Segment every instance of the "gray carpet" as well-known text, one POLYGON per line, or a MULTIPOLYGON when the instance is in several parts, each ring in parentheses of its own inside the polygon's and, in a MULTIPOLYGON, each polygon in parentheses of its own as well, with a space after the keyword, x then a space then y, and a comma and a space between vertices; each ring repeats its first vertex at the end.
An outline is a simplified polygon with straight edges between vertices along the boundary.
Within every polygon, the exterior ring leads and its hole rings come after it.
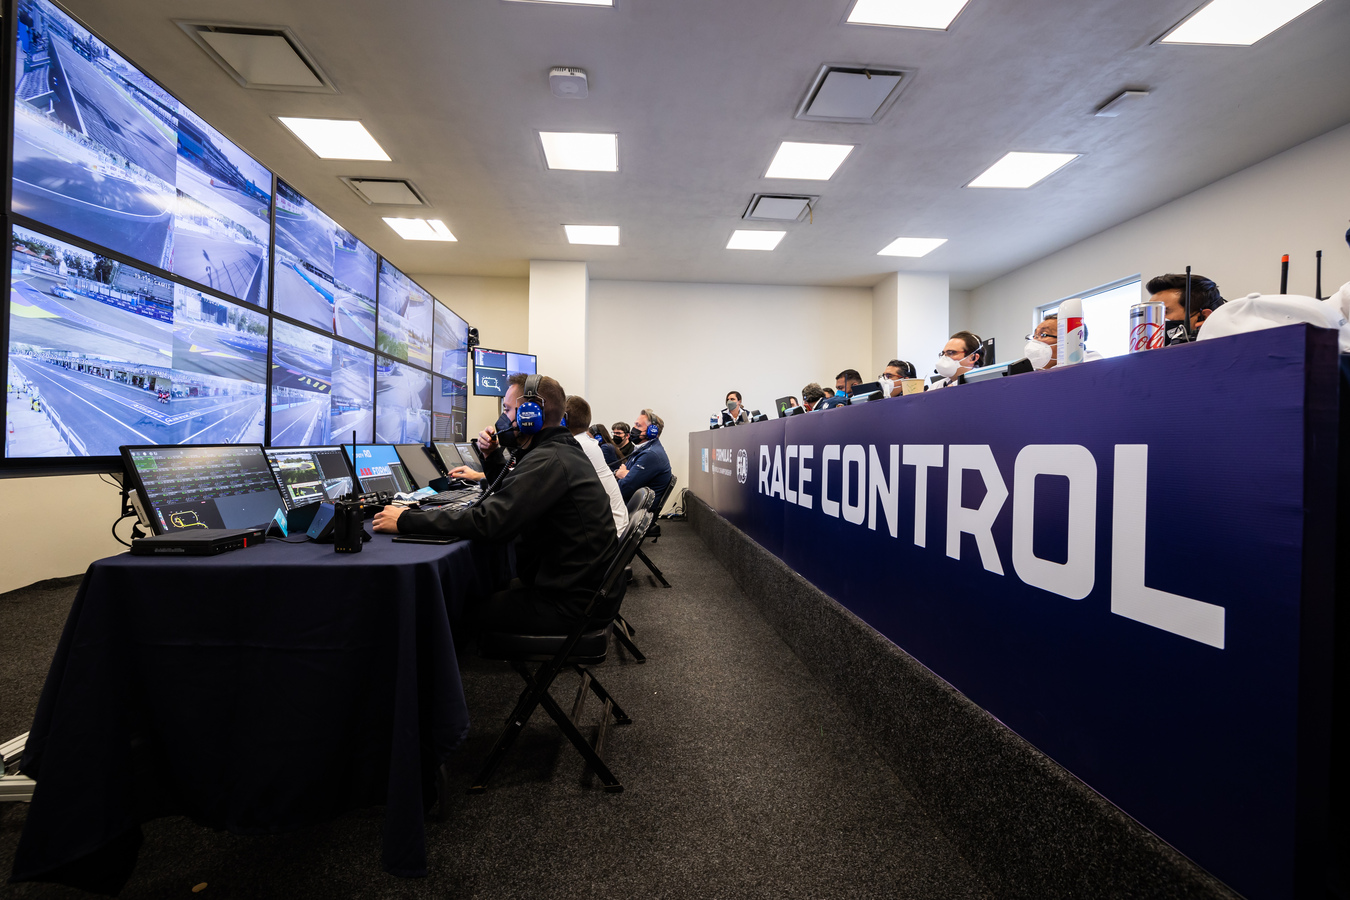
MULTIPOLYGON (((932 824, 840 708, 748 602, 686 524, 663 522, 664 536, 647 552, 675 587, 660 590, 642 567, 623 609, 649 662, 640 666, 618 653, 597 673, 635 723, 611 730, 604 755, 627 789, 617 796, 604 793, 544 713, 537 713, 484 796, 462 793, 520 690, 519 678, 503 666, 467 655, 461 660, 474 729, 454 764, 451 808, 447 822, 428 821, 429 877, 398 880, 378 868, 382 810, 362 810, 322 826, 272 838, 242 837, 210 831, 181 818, 149 822, 138 867, 123 897, 184 897, 200 881, 209 885, 200 896, 535 898, 958 898, 991 896, 963 858, 932 824)), ((0 739, 26 730, 74 589, 69 585, 0 595, 0 739)), ((0 871, 7 876, 26 811, 22 804, 0 804, 0 871)), ((7 897, 87 896, 77 891, 43 885, 6 886, 7 897)), ((555 695, 570 709, 571 677, 555 695)))

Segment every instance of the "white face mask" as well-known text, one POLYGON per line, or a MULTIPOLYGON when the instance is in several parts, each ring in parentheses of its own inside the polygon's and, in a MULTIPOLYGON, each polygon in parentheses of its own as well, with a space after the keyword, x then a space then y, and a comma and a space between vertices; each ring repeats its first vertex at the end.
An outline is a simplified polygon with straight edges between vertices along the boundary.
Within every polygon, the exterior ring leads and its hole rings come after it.
POLYGON ((892 379, 883 376, 878 379, 880 385, 883 398, 889 397, 895 385, 894 381, 892 379))
POLYGON ((949 379, 955 376, 960 367, 960 361, 951 358, 946 356, 943 356, 938 359, 935 367, 937 372, 945 378, 949 379))
POLYGON ((1024 355, 1030 362, 1036 370, 1043 369, 1052 359, 1054 348, 1043 342, 1036 340, 1029 340, 1024 349, 1024 355))

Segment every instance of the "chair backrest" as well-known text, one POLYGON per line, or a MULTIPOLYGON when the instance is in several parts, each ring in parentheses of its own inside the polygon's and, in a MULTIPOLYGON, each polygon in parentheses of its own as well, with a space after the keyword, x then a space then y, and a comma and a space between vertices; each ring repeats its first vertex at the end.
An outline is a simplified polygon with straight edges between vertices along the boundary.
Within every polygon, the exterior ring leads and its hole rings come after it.
POLYGON ((630 518, 637 514, 640 510, 649 508, 655 499, 655 494, 650 488, 644 487, 639 487, 627 501, 627 508, 630 518))
POLYGON ((621 600, 626 589, 628 580, 626 571, 654 517, 654 513, 650 509, 640 511, 630 522, 630 526, 620 544, 616 554, 610 563, 600 587, 592 598, 585 612, 589 618, 597 606, 614 606, 613 611, 606 610, 604 614, 611 617, 617 610, 617 605, 621 600))
POLYGON ((654 506, 653 511, 655 516, 659 516, 663 509, 668 499, 673 493, 677 484, 678 478, 672 474, 667 487, 660 497, 658 501, 654 506))

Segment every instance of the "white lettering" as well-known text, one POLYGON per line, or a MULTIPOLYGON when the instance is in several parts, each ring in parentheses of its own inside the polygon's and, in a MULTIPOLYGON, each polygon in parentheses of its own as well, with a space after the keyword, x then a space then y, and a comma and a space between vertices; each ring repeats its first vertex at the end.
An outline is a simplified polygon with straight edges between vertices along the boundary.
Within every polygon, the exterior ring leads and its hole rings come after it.
POLYGON ((969 533, 975 537, 983 566, 986 570, 1000 575, 1004 573, 992 535, 992 525, 1008 496, 1008 492, 989 445, 950 445, 949 462, 946 554, 953 559, 960 559, 960 534, 969 533), (961 504, 963 472, 968 469, 979 471, 987 491, 979 507, 975 509, 966 508, 961 504))
POLYGON ((784 458, 784 497, 786 501, 795 504, 797 503, 797 493, 792 487, 792 464, 793 460, 797 455, 798 445, 787 445, 785 449, 784 458))
POLYGON ((861 524, 865 520, 867 500, 866 473, 866 459, 863 445, 851 444, 846 446, 843 451, 841 471, 841 500, 844 520, 854 524, 861 524), (857 485, 857 500, 856 504, 850 502, 855 478, 857 485), (856 476, 854 472, 856 466, 856 476))
POLYGON ((1115 445, 1113 499, 1112 570, 1111 612, 1115 614, 1221 649, 1225 647, 1225 608, 1220 606, 1147 587, 1145 583, 1145 548, 1147 493, 1147 445, 1115 445))
POLYGON ((839 518, 839 503, 828 498, 829 470, 829 463, 840 459, 840 445, 827 445, 822 448, 821 466, 822 476, 821 508, 824 513, 835 518, 839 518))
POLYGON ((728 448, 717 448, 715 451, 715 459, 719 462, 732 463, 732 451, 728 448))
POLYGON ((763 494, 768 494, 769 462, 768 449, 767 445, 760 445, 758 477, 758 493, 763 494))
POLYGON ((798 450, 799 458, 798 470, 799 474, 799 480, 796 503, 809 511, 812 507, 812 497, 807 491, 807 486, 812 479, 811 469, 807 465, 807 461, 814 457, 814 445, 801 445, 798 450))
POLYGON ((1089 450, 1081 445, 1028 445, 1021 450, 1016 459, 1014 476, 1012 554, 1013 567, 1023 582, 1074 600, 1085 598, 1093 588, 1095 576, 1097 466, 1089 450), (1066 476, 1069 480, 1068 533, 1067 558, 1063 564, 1037 557, 1033 550, 1035 519, 1035 488, 1037 475, 1066 476))
POLYGON ((781 447, 775 445, 773 454, 772 475, 771 484, 769 494, 780 498, 784 498, 784 486, 781 447))
POLYGON ((921 548, 926 547, 926 522, 929 467, 941 468, 943 464, 943 445, 905 445, 903 449, 903 463, 916 467, 914 531, 914 544, 921 548))
POLYGON ((875 445, 869 445, 869 479, 868 528, 875 531, 878 505, 884 510, 891 538, 897 537, 898 529, 899 446, 892 444, 889 449, 889 479, 883 467, 875 445))

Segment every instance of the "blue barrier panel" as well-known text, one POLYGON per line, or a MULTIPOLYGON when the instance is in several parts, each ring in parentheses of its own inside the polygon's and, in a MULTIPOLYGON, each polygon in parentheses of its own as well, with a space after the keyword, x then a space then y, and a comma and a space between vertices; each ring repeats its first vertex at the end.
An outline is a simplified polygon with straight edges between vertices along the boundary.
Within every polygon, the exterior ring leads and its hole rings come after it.
POLYGON ((695 493, 786 563, 1158 835, 1249 898, 1291 898, 1317 879, 1326 812, 1336 431, 1336 352, 1332 331, 1291 327, 689 436, 695 493))

